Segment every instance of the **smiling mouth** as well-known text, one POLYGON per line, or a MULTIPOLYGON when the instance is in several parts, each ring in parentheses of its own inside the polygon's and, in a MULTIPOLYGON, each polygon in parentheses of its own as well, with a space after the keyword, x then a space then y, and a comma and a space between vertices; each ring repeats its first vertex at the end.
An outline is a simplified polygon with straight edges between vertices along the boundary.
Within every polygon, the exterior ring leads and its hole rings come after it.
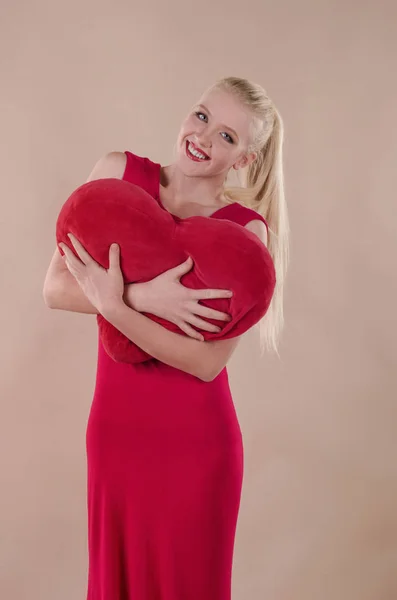
POLYGON ((196 162, 203 162, 208 161, 211 159, 204 153, 196 149, 193 143, 188 140, 186 142, 186 153, 188 157, 192 160, 196 162))

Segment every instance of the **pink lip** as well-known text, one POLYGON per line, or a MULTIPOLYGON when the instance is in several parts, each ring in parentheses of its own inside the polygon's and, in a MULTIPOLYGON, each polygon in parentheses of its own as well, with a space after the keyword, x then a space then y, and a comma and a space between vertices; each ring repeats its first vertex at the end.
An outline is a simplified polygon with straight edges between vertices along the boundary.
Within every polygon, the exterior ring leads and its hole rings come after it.
POLYGON ((188 140, 188 144, 191 143, 195 150, 196 150, 202 154, 208 159, 210 158, 204 151, 192 142, 193 141, 188 140))

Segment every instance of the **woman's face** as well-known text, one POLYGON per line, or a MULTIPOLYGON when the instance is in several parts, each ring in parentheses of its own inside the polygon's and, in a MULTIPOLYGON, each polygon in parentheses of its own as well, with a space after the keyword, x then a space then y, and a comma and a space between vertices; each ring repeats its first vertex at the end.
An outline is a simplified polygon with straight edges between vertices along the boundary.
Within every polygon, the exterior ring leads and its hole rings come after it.
POLYGON ((255 153, 247 154, 247 149, 251 141, 252 123, 252 117, 248 111, 233 94, 220 90, 214 90, 203 95, 199 101, 193 108, 182 124, 178 137, 176 151, 177 151, 176 162, 181 170, 187 175, 194 176, 212 176, 221 175, 226 176, 231 167, 240 168, 245 166, 257 158, 255 153))

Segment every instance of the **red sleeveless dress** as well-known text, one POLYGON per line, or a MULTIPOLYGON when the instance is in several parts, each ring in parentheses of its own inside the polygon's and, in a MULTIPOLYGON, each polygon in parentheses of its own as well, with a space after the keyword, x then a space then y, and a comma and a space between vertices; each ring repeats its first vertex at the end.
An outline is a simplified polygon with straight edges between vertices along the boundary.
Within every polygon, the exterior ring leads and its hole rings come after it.
MULTIPOLYGON (((243 476, 243 447, 242 436, 230 390, 226 366, 212 382, 206 382, 154 359, 138 364, 117 363, 108 356, 99 340, 96 386, 87 426, 86 441, 88 471, 88 539, 89 561, 87 600, 230 600, 234 543, 243 476)), ((126 151, 127 163, 123 178, 142 187, 154 197, 165 211, 159 199, 160 179, 160 165, 126 151)), ((264 219, 254 211, 236 203, 219 209, 211 218, 225 218, 244 225, 252 219, 264 219)))

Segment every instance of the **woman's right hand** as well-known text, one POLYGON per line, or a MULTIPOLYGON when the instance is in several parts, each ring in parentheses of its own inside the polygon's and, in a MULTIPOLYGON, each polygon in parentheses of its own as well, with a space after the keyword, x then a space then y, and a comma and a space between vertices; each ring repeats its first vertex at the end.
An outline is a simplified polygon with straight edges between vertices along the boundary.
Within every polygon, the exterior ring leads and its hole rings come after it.
POLYGON ((192 268, 193 261, 190 256, 186 261, 175 267, 168 270, 151 280, 141 284, 130 284, 126 286, 127 303, 134 307, 137 311, 150 313, 175 324, 187 335, 203 342, 203 336, 194 329, 191 325, 203 330, 213 332, 221 331, 218 327, 206 321, 201 317, 216 319, 227 322, 231 320, 230 315, 204 306, 197 301, 202 299, 229 298, 234 294, 228 290, 206 289, 199 290, 191 289, 180 283, 180 278, 192 268), (134 292, 133 301, 131 296, 134 292))

